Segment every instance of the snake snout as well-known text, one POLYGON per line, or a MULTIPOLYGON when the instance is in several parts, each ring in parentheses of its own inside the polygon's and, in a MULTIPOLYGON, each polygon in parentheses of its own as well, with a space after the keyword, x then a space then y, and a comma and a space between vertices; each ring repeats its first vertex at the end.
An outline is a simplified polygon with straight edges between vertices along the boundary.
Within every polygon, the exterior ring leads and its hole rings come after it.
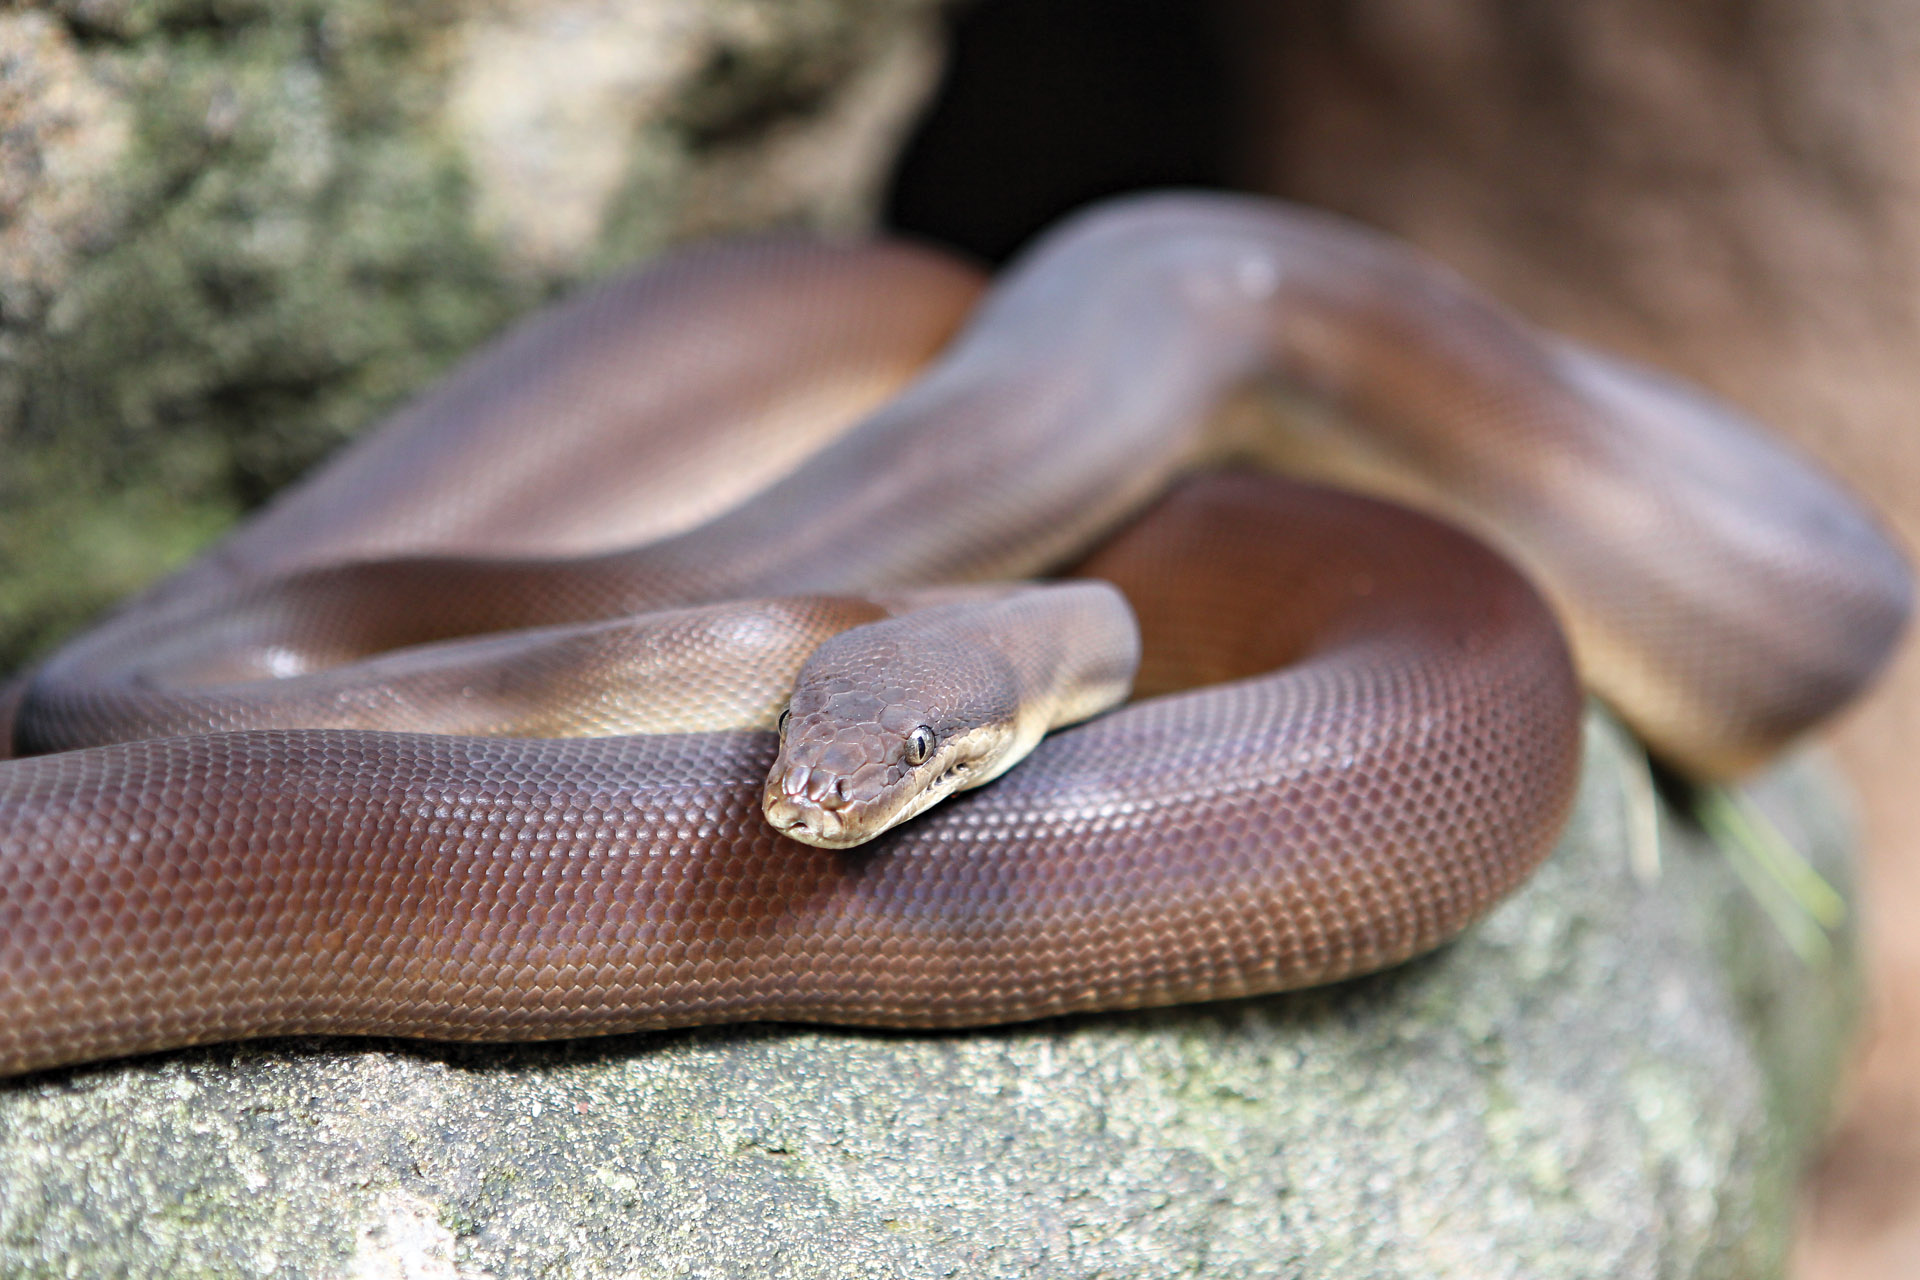
POLYGON ((844 808, 850 801, 850 786, 848 778, 822 769, 797 764, 789 767, 780 780, 779 791, 783 796, 833 810, 844 808))
POLYGON ((775 795, 770 788, 763 805, 763 810, 768 821, 778 832, 792 839, 826 848, 836 848, 859 842, 857 838, 851 838, 839 811, 841 804, 829 806, 814 803, 803 797, 775 795))

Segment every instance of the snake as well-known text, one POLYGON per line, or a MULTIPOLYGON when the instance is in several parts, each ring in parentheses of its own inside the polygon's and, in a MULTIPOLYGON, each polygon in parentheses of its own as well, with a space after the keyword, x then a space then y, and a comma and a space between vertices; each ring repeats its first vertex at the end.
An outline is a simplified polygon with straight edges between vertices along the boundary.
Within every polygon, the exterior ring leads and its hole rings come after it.
POLYGON ((1885 663, 1911 608, 1907 563, 1872 515, 1838 483, 1722 401, 1659 372, 1534 328, 1412 248, 1335 216, 1250 196, 1172 191, 1098 203, 1044 234, 994 281, 924 245, 776 237, 682 249, 535 315, 192 562, 38 665, 11 695, 15 758, 0 764, 0 1074, 251 1037, 305 1033, 521 1041, 743 1020, 950 1028, 1276 992, 1373 972, 1442 945, 1521 885, 1558 839, 1578 778, 1584 689, 1606 700, 1662 760, 1690 776, 1738 778, 1858 694, 1885 663), (1237 410, 1252 397, 1287 405, 1288 430, 1237 410))

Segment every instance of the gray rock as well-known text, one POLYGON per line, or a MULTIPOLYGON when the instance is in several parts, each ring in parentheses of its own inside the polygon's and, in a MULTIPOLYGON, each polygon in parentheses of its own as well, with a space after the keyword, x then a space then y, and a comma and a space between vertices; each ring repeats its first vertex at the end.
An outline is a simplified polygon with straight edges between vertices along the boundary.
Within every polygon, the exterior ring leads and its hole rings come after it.
MULTIPOLYGON (((1856 992, 1847 932, 1827 963, 1796 959, 1720 853, 1665 817, 1657 872, 1629 853, 1638 767, 1617 731, 1595 719, 1585 788, 1571 832, 1537 879, 1454 946, 1387 974, 1301 994, 961 1034, 911 1035, 768 1027, 717 1029, 545 1046, 452 1047, 308 1040, 215 1048, 52 1074, 0 1087, 0 1274, 739 1277, 745 1276, 1756 1277, 1779 1272, 1795 1172, 1817 1125, 1856 992)), ((1760 781, 1752 794, 1829 878, 1844 879, 1848 838, 1819 763, 1799 758, 1760 781)))
POLYGON ((899 142, 937 74, 937 0, 418 0, 23 0, 0 7, 0 441, 0 673, 11 668, 89 615, 189 557, 236 516, 438 373, 506 321, 569 285, 687 239, 782 224, 847 230, 869 224, 899 142))

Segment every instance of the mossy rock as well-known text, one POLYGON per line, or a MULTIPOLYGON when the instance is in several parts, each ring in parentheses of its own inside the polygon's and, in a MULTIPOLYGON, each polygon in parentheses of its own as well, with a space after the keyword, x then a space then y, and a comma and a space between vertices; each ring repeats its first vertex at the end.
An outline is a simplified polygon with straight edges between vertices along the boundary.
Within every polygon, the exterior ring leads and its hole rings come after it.
POLYGON ((871 222, 895 149, 937 72, 935 0, 510 0, 479 6, 444 0, 61 0, 0 11, 0 532, 0 673, 39 653, 90 615, 187 558, 228 524, 515 316, 572 284, 691 237, 784 224, 851 229, 871 222))

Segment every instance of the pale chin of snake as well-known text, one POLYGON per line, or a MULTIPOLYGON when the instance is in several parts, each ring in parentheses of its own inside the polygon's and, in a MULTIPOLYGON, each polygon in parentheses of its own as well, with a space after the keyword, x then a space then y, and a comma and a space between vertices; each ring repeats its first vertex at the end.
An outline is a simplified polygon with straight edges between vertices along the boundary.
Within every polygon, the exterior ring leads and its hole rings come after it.
POLYGON ((323 1032, 510 1041, 750 1019, 951 1027, 1277 991, 1377 970, 1445 942, 1523 881, 1556 841, 1578 774, 1581 677, 1676 769, 1717 778, 1748 771, 1860 691, 1885 662, 1911 607, 1906 563, 1849 493, 1726 405, 1663 375, 1537 332, 1416 252, 1335 217, 1248 197, 1175 192, 1096 205, 1040 238, 984 295, 972 271, 922 247, 777 238, 686 249, 532 318, 189 565, 44 662, 10 697, 19 759, 0 764, 0 1074, 249 1036, 323 1032), (1240 437, 1213 412, 1232 391, 1265 382, 1319 406, 1296 437, 1240 437), (855 801, 898 816, 919 810, 928 785, 948 799, 845 853, 797 844, 768 823, 865 823, 855 801), (1419 502, 1468 530, 1377 500, 1201 464, 1284 457, 1312 473, 1419 502), (1111 582, 1138 616, 1139 677, 1123 707, 1136 641, 1113 589, 950 586, 1069 571, 1111 582))

